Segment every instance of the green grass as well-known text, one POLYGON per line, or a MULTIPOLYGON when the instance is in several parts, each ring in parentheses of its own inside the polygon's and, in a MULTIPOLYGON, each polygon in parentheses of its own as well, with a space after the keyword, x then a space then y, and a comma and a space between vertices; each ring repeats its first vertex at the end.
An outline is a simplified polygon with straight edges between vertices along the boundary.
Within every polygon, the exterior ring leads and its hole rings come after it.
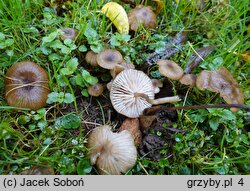
MULTIPOLYGON (((0 170, 0 174, 18 174, 34 166, 49 166, 57 174, 97 174, 95 167, 90 165, 87 155, 88 150, 85 146, 87 139, 86 128, 91 124, 98 125, 108 121, 108 115, 105 111, 106 105, 100 100, 108 100, 110 97, 85 97, 88 86, 98 81, 104 84, 108 82, 111 78, 107 71, 102 69, 93 69, 85 64, 85 52, 90 49, 98 53, 104 48, 117 48, 127 60, 133 62, 138 70, 142 69, 148 54, 161 49, 161 44, 178 32, 187 31, 189 36, 180 52, 170 58, 185 68, 189 57, 193 54, 193 50, 210 45, 215 49, 193 73, 197 74, 204 69, 213 70, 223 66, 229 69, 243 91, 246 105, 250 105, 250 70, 249 63, 240 58, 240 54, 246 51, 250 51, 250 33, 247 33, 247 26, 250 22, 249 0, 236 1, 224 0, 219 2, 212 0, 205 0, 205 10, 199 10, 198 3, 203 1, 186 1, 180 0, 178 4, 174 1, 166 0, 162 11, 157 17, 158 23, 158 28, 154 30, 141 29, 129 37, 119 36, 111 22, 105 16, 100 13, 100 9, 107 1, 89 1, 79 0, 67 1, 64 5, 55 3, 51 0, 44 1, 40 0, 0 0, 0 33, 4 34, 4 38, 1 43, 5 43, 5 47, 0 50, 0 170), (4 97, 4 75, 6 71, 12 64, 24 60, 32 60, 45 68, 49 73, 51 91, 58 93, 51 96, 49 106, 37 111, 17 110, 8 106, 4 97), (61 27, 69 27, 80 30, 76 41, 67 43, 58 41, 58 33, 54 38, 50 37, 61 27), (91 104, 95 105, 101 116, 99 121, 93 121, 90 114, 91 104), (78 68, 72 69, 72 73, 62 75, 61 70, 73 66, 71 58, 77 58, 76 64, 78 68), (72 127, 60 126, 65 116, 69 116, 70 120, 77 121, 72 127), (119 46, 109 39, 119 39, 119 46), (74 83, 76 78, 82 81, 78 84, 74 83), (85 51, 81 52, 80 45, 85 51)), ((160 154, 160 159, 153 160, 148 153, 144 155, 139 153, 137 163, 127 174, 250 174, 250 115, 244 111, 233 113, 227 109, 178 110, 178 119, 169 123, 162 123, 161 128, 172 127, 181 130, 185 130, 185 133, 172 132, 170 139, 164 139, 165 135, 151 127, 150 132, 165 140, 164 146, 157 148, 160 154)), ((181 85, 177 81, 172 81, 173 91, 185 95, 185 105, 224 103, 219 96, 207 91, 201 91, 196 88, 188 88, 181 85)), ((153 65, 147 69, 149 76, 160 78, 157 67, 153 65)), ((117 1, 128 11, 132 9, 130 5, 117 1)), ((150 0, 144 2, 156 6, 150 0)), ((112 124, 118 124, 118 121, 111 121, 112 124)), ((175 105, 183 105, 182 101, 175 105)), ((139 4, 138 0, 134 1, 139 4)))

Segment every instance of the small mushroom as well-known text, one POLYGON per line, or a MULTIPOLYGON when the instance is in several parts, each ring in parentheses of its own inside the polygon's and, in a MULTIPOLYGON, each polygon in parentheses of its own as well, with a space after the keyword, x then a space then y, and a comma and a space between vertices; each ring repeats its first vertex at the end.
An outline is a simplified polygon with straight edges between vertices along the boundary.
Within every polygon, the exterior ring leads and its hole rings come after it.
POLYGON ((125 130, 129 131, 134 140, 135 145, 138 146, 141 144, 142 138, 142 134, 140 130, 140 128, 139 119, 137 118, 126 118, 118 130, 118 132, 120 132, 124 130, 125 130))
POLYGON ((19 107, 25 108, 29 108, 35 110, 46 106, 47 97, 50 92, 49 85, 49 80, 47 72, 41 67, 37 64, 33 62, 29 61, 22 61, 24 62, 19 62, 12 65, 7 71, 5 78, 5 97, 9 105, 19 107))
POLYGON ((180 83, 186 85, 191 86, 195 86, 196 82, 196 75, 192 74, 184 74, 179 80, 180 83))
POLYGON ((151 107, 153 105, 167 103, 180 101, 179 96, 167 97, 161 98, 154 100, 155 89, 154 88, 151 80, 146 74, 141 71, 136 70, 132 69, 128 69, 119 73, 115 78, 112 83, 110 93, 111 102, 115 110, 120 113, 126 116, 131 118, 135 118, 139 117, 142 113, 144 109, 151 107))
POLYGON ((116 65, 113 69, 110 70, 110 73, 113 78, 122 71, 126 69, 135 69, 135 66, 133 64, 125 62, 124 60, 123 62, 120 62, 122 63, 116 65))
MULTIPOLYGON (((204 70, 197 76, 196 85, 200 90, 204 90, 206 89, 213 92, 220 93, 220 96, 229 104, 243 104, 244 102, 244 97, 242 92, 239 88, 239 86, 237 82, 226 68, 222 67, 215 71, 212 71, 204 70)), ((238 111, 238 109, 236 108, 231 108, 232 111, 238 111)))
POLYGON ((100 174, 118 175, 122 173, 126 173, 135 163, 137 158, 137 151, 135 146, 134 141, 130 133, 126 130, 122 131, 118 133, 113 133, 110 126, 105 125, 96 128, 91 132, 88 138, 87 146, 91 151, 87 154, 90 156, 91 162, 94 166, 95 163, 97 167, 100 174))
POLYGON ((97 55, 97 61, 98 65, 102 67, 103 68, 108 69, 112 69, 116 66, 122 62, 123 62, 123 58, 120 52, 119 51, 110 49, 107 49, 101 52, 97 55))
POLYGON ((97 54, 96 53, 92 51, 88 51, 85 57, 86 62, 92 66, 94 67, 98 66, 97 61, 97 54))
POLYGON ((173 61, 169 60, 167 60, 161 59, 157 61, 157 64, 159 67, 160 74, 172 80, 179 80, 183 75, 183 70, 178 64, 173 61))
POLYGON ((111 90, 111 85, 112 87, 113 80, 109 81, 111 82, 108 82, 106 86, 109 91, 111 90))
POLYGON ((72 28, 66 27, 60 29, 65 33, 61 35, 60 36, 61 40, 69 39, 74 40, 75 40, 76 36, 77 38, 78 32, 78 31, 72 28))
POLYGON ((97 84, 92 85, 87 88, 88 93, 92 96, 96 96, 94 97, 100 96, 103 92, 103 85, 99 83, 95 83, 97 84))
POLYGON ((157 79, 153 79, 151 80, 154 87, 154 92, 155 94, 160 92, 160 88, 164 87, 163 86, 163 85, 162 81, 161 81, 157 79))
POLYGON ((141 23, 144 28, 150 28, 155 29, 157 26, 157 22, 156 15, 152 10, 150 6, 137 5, 133 10, 132 8, 132 11, 128 13, 128 18, 129 22, 130 30, 136 31, 140 25, 141 23))

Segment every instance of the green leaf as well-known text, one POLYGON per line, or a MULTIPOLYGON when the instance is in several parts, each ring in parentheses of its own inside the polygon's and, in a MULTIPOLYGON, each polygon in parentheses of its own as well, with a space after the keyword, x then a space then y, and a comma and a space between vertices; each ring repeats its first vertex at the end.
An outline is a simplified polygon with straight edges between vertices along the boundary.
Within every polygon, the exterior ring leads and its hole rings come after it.
POLYGON ((51 33, 47 36, 42 38, 42 42, 44 43, 48 43, 53 41, 54 40, 58 37, 59 33, 60 32, 56 31, 51 33))
POLYGON ((80 127, 80 125, 81 121, 79 116, 75 114, 71 113, 70 114, 57 118, 55 122, 55 128, 73 129, 75 129, 79 127, 80 127))
POLYGON ((75 99, 75 98, 72 94, 68 93, 65 94, 64 103, 72 103, 75 99))
POLYGON ((97 38, 98 36, 97 31, 96 33, 96 29, 95 31, 91 26, 91 24, 87 24, 86 27, 85 32, 84 30, 84 35, 88 38, 92 37, 93 38, 97 38))
POLYGON ((49 104, 53 104, 51 103, 57 102, 58 96, 59 94, 56 92, 52 92, 49 94, 48 95, 47 103, 49 104))
POLYGON ((83 89, 81 92, 81 94, 85 97, 89 97, 89 95, 87 89, 83 89))
POLYGON ((6 39, 6 40, 0 43, 0 49, 3 49, 12 45, 13 45, 14 41, 13 39, 6 39))
POLYGON ((68 83, 66 77, 63 75, 57 75, 56 78, 58 84, 62 87, 64 87, 68 85, 68 83))
POLYGON ((72 73, 77 69, 78 63, 78 59, 77 58, 74 58, 70 59, 66 64, 66 66, 69 70, 74 71, 72 73))
POLYGON ((98 78, 91 76, 86 77, 85 79, 88 83, 92 85, 97 83, 98 82, 98 78))
POLYGON ((77 171, 78 175, 85 175, 90 173, 93 167, 92 166, 89 158, 84 158, 80 160, 77 165, 77 171))
POLYGON ((102 44, 98 44, 96 45, 90 45, 90 49, 94 52, 96 53, 100 53, 101 52, 103 48, 102 44))
POLYGON ((61 69, 60 70, 60 74, 65 75, 69 75, 73 73, 74 72, 67 68, 63 68, 61 69))
POLYGON ((209 122, 210 127, 215 131, 218 129, 219 123, 219 119, 215 117, 215 118, 210 119, 209 122))
POLYGON ((6 40, 5 39, 5 34, 1 32, 0 33, 0 41, 6 40))
POLYGON ((87 47, 84 45, 82 45, 78 47, 78 50, 81 52, 86 52, 87 51, 87 47))

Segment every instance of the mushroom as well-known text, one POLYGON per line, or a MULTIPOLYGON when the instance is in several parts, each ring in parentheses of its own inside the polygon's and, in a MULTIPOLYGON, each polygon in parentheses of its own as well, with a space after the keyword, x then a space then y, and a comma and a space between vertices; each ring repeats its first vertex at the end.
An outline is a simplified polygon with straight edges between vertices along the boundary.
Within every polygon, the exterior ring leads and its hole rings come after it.
POLYGON ((101 52, 97 55, 97 61, 98 65, 102 67, 102 68, 109 69, 113 69, 116 65, 121 63, 123 60, 123 58, 120 52, 116 50, 108 49, 105 50, 101 52))
POLYGON ((196 82, 196 75, 192 74, 184 74, 179 80, 180 83, 186 85, 191 86, 195 86, 196 82))
POLYGON ((92 66, 94 67, 98 66, 97 61, 97 54, 96 53, 92 51, 88 51, 85 57, 86 62, 92 66))
POLYGON ((91 160, 91 163, 96 165, 100 174, 118 175, 122 173, 126 173, 135 163, 137 158, 137 151, 132 137, 130 133, 126 130, 122 131, 118 133, 113 133, 110 126, 104 125, 105 126, 96 127, 90 134, 88 138, 87 146, 90 150, 88 154, 91 160))
POLYGON ((30 61, 24 61, 12 65, 7 71, 5 78, 5 97, 9 105, 19 107, 25 108, 29 108, 35 110, 46 106, 46 102, 49 92, 50 94, 49 84, 49 80, 47 72, 41 67, 35 63, 30 61))
MULTIPOLYGON (((204 90, 206 89, 213 92, 220 93, 220 96, 229 104, 243 104, 244 102, 244 97, 242 92, 239 88, 239 86, 237 82, 226 68, 222 67, 215 71, 212 71, 204 70, 197 76, 196 85, 200 90, 204 90)), ((236 108, 231 108, 232 111, 238 111, 238 109, 236 108)))
POLYGON ((155 94, 160 92, 160 88, 164 87, 163 86, 163 85, 162 81, 161 81, 157 79, 153 79, 151 80, 154 87, 154 92, 155 94))
POLYGON ((109 82, 108 82, 106 86, 109 91, 111 90, 112 82, 113 84, 113 79, 109 82))
POLYGON ((157 61, 157 64, 159 67, 160 74, 172 80, 179 80, 183 75, 183 70, 178 64, 173 61, 169 60, 161 59, 157 61))
POLYGON ((177 96, 161 98, 154 100, 154 96, 155 92, 151 79, 147 75, 141 71, 136 70, 132 69, 128 69, 119 73, 115 78, 112 83, 110 93, 111 102, 115 110, 120 113, 130 118, 135 118, 139 117, 142 113, 144 109, 151 107, 153 105, 173 102, 180 101, 179 97, 177 96))
POLYGON ((88 93, 92 96, 96 96, 94 97, 100 96, 103 92, 103 85, 99 83, 95 83, 97 84, 92 85, 87 88, 88 93))
POLYGON ((157 26, 157 22, 156 15, 152 10, 150 6, 137 5, 133 10, 132 8, 132 11, 128 13, 128 18, 129 22, 130 30, 136 31, 140 25, 141 23, 144 28, 150 28, 155 29, 157 26))
POLYGON ((78 35, 78 31, 72 28, 67 27, 64 27, 60 29, 65 33, 61 35, 60 36, 61 40, 69 39, 74 40, 75 40, 76 36, 78 35))
POLYGON ((137 118, 126 118, 118 130, 118 132, 120 132, 124 130, 125 130, 129 131, 134 140, 135 145, 138 146, 141 144, 142 138, 142 134, 140 130, 140 128, 139 119, 137 118))
POLYGON ((114 68, 110 70, 110 73, 113 78, 122 71, 126 69, 135 69, 135 66, 132 64, 124 61, 122 62, 121 63, 116 65, 115 67, 114 65, 114 68))

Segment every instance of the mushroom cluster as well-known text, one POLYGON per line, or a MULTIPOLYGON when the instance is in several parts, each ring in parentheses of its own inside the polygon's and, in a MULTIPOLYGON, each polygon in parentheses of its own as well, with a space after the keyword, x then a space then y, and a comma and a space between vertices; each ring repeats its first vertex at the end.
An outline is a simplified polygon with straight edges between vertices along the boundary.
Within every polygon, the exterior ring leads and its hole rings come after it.
POLYGON ((25 61, 13 64, 7 71, 5 78, 5 97, 9 105, 23 108, 27 108, 31 109, 36 110, 45 106, 46 106, 47 97, 50 92, 49 83, 49 78, 47 73, 42 67, 35 63, 30 61, 25 61))
MULTIPOLYGON (((209 71, 205 70, 203 71, 197 76, 196 85, 200 90, 206 90, 204 89, 214 92, 219 93, 222 98, 229 104, 243 104, 244 102, 244 97, 242 92, 239 88, 239 86, 237 82, 226 68, 222 67, 217 70, 213 71, 209 71)), ((235 108, 231 108, 232 111, 237 111, 239 110, 235 108)))
POLYGON ((135 163, 137 159, 137 151, 135 146, 134 141, 130 133, 126 129, 118 133, 113 133, 110 126, 105 125, 103 126, 97 127, 89 134, 87 146, 90 150, 88 154, 91 160, 91 163, 96 165, 100 174, 118 175, 122 173, 126 173, 135 163))

